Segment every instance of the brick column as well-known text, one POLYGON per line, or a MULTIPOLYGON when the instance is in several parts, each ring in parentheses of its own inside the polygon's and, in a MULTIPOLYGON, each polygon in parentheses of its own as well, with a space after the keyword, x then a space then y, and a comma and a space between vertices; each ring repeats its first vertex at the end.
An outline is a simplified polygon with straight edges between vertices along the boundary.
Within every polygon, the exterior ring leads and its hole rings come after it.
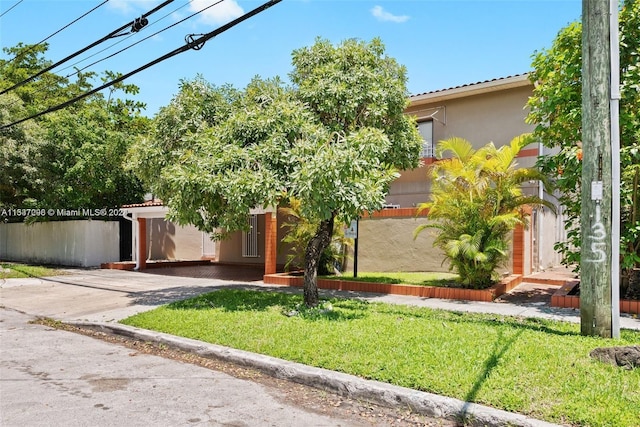
POLYGON ((525 242, 525 237, 524 228, 522 224, 518 224, 513 232, 513 274, 517 274, 524 275, 524 268, 525 264, 524 260, 525 254, 525 250, 524 246, 525 242))
POLYGON ((137 258, 138 260, 139 270, 142 270, 146 268, 147 250, 147 243, 146 232, 147 218, 138 218, 138 237, 137 235, 138 247, 137 258))
POLYGON ((272 274, 276 273, 277 267, 276 268, 277 260, 277 216, 276 212, 267 212, 265 215, 265 269, 264 274, 272 274))

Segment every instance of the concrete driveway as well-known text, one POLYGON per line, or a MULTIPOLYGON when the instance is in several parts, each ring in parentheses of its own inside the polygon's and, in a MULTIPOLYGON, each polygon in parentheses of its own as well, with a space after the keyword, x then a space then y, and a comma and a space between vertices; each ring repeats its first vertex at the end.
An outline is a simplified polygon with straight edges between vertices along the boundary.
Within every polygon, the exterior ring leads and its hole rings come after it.
POLYGON ((200 278, 162 275, 160 269, 153 274, 118 270, 68 270, 71 274, 52 277, 25 279, 10 279, 0 280, 0 304, 32 315, 49 317, 61 320, 85 320, 103 322, 120 320, 136 313, 152 309, 160 305, 211 291, 220 287, 241 283, 250 283, 216 278, 200 278))

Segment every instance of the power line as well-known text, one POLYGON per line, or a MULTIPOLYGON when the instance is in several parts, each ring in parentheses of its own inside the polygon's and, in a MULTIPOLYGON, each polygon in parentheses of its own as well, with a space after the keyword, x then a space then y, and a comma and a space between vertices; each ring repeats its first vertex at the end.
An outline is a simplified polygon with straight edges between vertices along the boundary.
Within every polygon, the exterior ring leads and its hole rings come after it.
MULTIPOLYGON (((29 51, 33 50, 35 47, 40 45, 62 31, 88 15, 102 6, 110 0, 105 0, 101 3, 90 10, 74 20, 53 33, 31 47, 29 51)), ((19 54, 7 62, 8 64, 18 58, 19 54)))
MULTIPOLYGON (((154 13, 175 0, 167 0, 150 11, 130 22, 117 29, 100 39, 74 53, 42 70, 26 79, 16 84, 11 87, 0 92, 0 96, 25 84, 30 82, 41 75, 83 53, 101 43, 111 38, 116 37, 126 28, 131 28, 138 21, 154 13)), ((106 0, 101 5, 105 3, 110 0, 106 0)))
POLYGON ((1 15, 0 13, 0 18, 10 11, 11 10, 20 4, 23 0, 20 0, 4 12, 1 15))
POLYGON ((174 56, 192 49, 199 50, 205 42, 244 21, 282 1, 283 0, 269 0, 269 1, 211 32, 189 42, 183 46, 172 51, 132 71, 113 80, 65 102, 30 116, 0 127, 0 131, 21 123, 64 108, 93 94, 120 82, 148 68, 174 56))
MULTIPOLYGON (((80 69, 75 72, 64 77, 68 78, 92 66, 110 58, 127 50, 132 47, 169 29, 205 11, 210 8, 223 2, 225 0, 219 0, 214 3, 166 27, 126 47, 105 57, 90 64, 80 69)), ((115 45, 110 46, 109 48, 115 45)))
MULTIPOLYGON (((122 38, 118 41, 107 47, 91 55, 87 56, 87 57, 59 70, 59 71, 63 71, 73 67, 78 64, 103 52, 122 42, 123 42, 132 37, 137 33, 137 31, 119 35, 113 37, 118 37, 122 36, 127 35, 127 37, 122 38)), ((195 0, 190 0, 171 11, 148 25, 150 27, 162 20, 173 14, 193 2, 195 0)), ((87 68, 111 57, 115 55, 114 54, 93 63, 73 73, 68 74, 63 78, 68 78, 80 73, 83 70, 87 68)), ((141 40, 143 41, 165 30, 162 30, 157 32, 152 35, 141 40)), ((9 107, 19 102, 21 98, 19 98, 12 103, 8 105, 9 107)), ((120 52, 125 50, 129 48, 124 48, 120 52)), ((128 47, 133 47, 136 43, 128 47)), ((47 99, 46 95, 43 100, 47 99)), ((171 27, 167 27, 166 29, 171 27)))
MULTIPOLYGON (((79 64, 88 60, 91 58, 96 56, 127 40, 135 35, 135 33, 132 33, 112 44, 84 58, 79 60, 72 64, 58 70, 58 73, 74 67, 79 64)), ((193 2, 195 0, 190 0, 153 22, 148 25, 150 27, 152 26, 193 2)), ((70 77, 87 68, 88 66, 66 76, 64 77, 66 78, 70 77)), ((94 65, 103 60, 99 60, 89 65, 89 66, 94 65)), ((159 33, 159 32, 153 34, 155 35, 159 33)), ((148 37, 142 40, 146 40, 148 37)), ((171 27, 167 27, 166 29, 171 27)))

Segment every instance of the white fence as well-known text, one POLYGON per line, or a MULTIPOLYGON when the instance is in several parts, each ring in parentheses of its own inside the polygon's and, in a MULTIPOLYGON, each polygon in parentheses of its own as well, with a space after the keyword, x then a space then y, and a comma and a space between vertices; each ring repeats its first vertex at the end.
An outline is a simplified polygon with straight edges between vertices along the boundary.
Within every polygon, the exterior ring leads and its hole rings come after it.
POLYGON ((75 221, 61 221, 38 223, 28 225, 17 223, 0 224, 0 260, 59 265, 87 267, 98 267, 101 263, 119 261, 119 223, 114 221, 79 220, 75 221))

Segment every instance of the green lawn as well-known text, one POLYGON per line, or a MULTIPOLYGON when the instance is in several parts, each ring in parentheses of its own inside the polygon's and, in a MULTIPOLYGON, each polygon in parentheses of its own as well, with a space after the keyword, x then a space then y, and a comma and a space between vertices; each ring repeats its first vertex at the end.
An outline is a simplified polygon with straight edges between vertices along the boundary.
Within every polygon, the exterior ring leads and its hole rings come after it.
POLYGON ((0 265, 0 279, 15 278, 40 277, 53 276, 63 274, 65 273, 63 271, 48 267, 16 263, 2 262, 0 265))
POLYGON ((302 310, 301 315, 290 317, 285 315, 301 303, 301 296, 275 292, 245 291, 225 289, 128 318, 122 323, 272 356, 492 406, 553 422, 575 425, 637 427, 640 423, 640 370, 624 370, 592 360, 588 355, 592 349, 601 346, 639 344, 640 332, 622 331, 620 340, 612 341, 579 335, 579 326, 569 323, 488 315, 479 315, 341 299, 330 300, 331 310, 324 312, 302 310))
POLYGON ((322 276, 323 278, 332 279, 338 279, 388 284, 408 284, 426 286, 448 286, 453 287, 460 286, 457 281, 458 275, 450 273, 432 272, 359 272, 355 279, 350 271, 337 276, 322 276))

